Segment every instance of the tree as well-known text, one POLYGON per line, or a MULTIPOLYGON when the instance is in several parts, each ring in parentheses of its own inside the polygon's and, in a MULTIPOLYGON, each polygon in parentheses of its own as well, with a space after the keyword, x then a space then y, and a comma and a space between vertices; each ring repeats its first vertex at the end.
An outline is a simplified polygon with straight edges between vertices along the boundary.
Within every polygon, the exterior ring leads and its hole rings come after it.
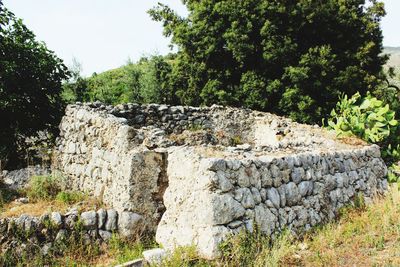
POLYGON ((42 130, 56 131, 63 111, 60 94, 62 81, 68 77, 68 70, 61 60, 51 51, 47 49, 45 44, 36 40, 35 35, 0 2, 0 122, 1 126, 0 137, 0 159, 6 162, 6 167, 11 168, 17 166, 21 157, 19 153, 23 149, 25 137, 31 136, 42 130))
POLYGON ((143 102, 148 103, 158 103, 177 104, 178 100, 175 94, 174 88, 171 83, 171 66, 168 62, 168 59, 162 56, 154 55, 149 58, 142 59, 143 73, 140 80, 141 86, 141 93, 143 97, 143 102))
POLYGON ((358 91, 362 94, 373 88, 383 80, 382 66, 388 58, 382 54, 382 33, 380 29, 380 22, 385 13, 383 3, 373 0, 367 4, 365 0, 328 0, 324 1, 304 0, 273 1, 269 0, 184 0, 189 12, 188 17, 181 17, 166 5, 160 4, 148 12, 154 20, 163 22, 164 34, 172 37, 172 44, 178 46, 178 55, 172 71, 172 78, 177 89, 177 94, 184 104, 196 105, 217 103, 226 105, 241 106, 283 114, 303 122, 320 122, 322 118, 327 116, 343 93, 352 95, 358 91))
POLYGON ((75 58, 72 59, 72 65, 69 69, 71 75, 69 80, 63 84, 62 97, 65 102, 69 103, 73 103, 77 101, 82 102, 89 100, 87 89, 88 87, 87 80, 81 75, 82 71, 82 64, 75 58))

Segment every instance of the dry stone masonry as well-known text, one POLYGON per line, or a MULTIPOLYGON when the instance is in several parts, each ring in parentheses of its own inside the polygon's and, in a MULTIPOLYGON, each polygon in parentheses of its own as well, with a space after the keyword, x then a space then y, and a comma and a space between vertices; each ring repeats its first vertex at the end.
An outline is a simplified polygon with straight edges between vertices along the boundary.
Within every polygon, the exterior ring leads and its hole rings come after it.
POLYGON ((119 212, 128 211, 143 217, 148 230, 156 231, 156 240, 170 251, 177 246, 195 245, 201 255, 208 259, 218 257, 218 244, 229 235, 246 229, 251 231, 257 225, 264 233, 273 237, 286 228, 295 233, 301 233, 316 225, 333 219, 341 207, 350 203, 359 195, 370 201, 375 195, 384 193, 387 188, 386 167, 380 156, 379 147, 367 145, 358 140, 337 140, 335 135, 316 126, 302 125, 272 114, 243 109, 216 106, 200 108, 179 106, 126 104, 113 107, 99 103, 83 104, 68 105, 60 127, 61 132, 56 153, 55 167, 63 174, 68 186, 72 189, 85 191, 101 198, 103 202, 119 212))
POLYGON ((72 234, 79 234, 83 238, 82 242, 89 243, 97 243, 108 242, 112 237, 113 233, 117 233, 124 238, 130 238, 139 234, 143 220, 142 216, 135 213, 126 211, 118 212, 113 209, 106 210, 101 208, 97 211, 88 211, 79 213, 77 209, 72 209, 64 214, 57 212, 47 213, 39 217, 31 216, 25 214, 15 218, 0 218, 0 242, 2 253, 12 250, 20 251, 22 256, 24 252, 34 251, 39 247, 41 253, 45 255, 52 249, 57 249, 57 245, 61 242, 67 241, 72 234))

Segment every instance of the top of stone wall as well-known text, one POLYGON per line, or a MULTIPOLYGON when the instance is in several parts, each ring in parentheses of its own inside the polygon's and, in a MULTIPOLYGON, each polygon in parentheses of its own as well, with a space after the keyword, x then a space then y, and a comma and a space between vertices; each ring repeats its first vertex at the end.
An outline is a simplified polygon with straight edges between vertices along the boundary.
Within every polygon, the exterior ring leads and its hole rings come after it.
POLYGON ((247 154, 257 155, 262 154, 282 155, 315 151, 316 152, 347 150, 366 145, 362 140, 352 139, 344 141, 336 138, 335 134, 319 127, 296 123, 289 119, 272 114, 248 109, 218 106, 214 105, 210 107, 174 106, 154 104, 141 105, 133 103, 122 104, 116 106, 106 105, 98 102, 82 104, 78 102, 67 107, 61 131, 61 136, 66 126, 75 124, 79 122, 83 125, 97 123, 113 125, 113 127, 129 127, 130 142, 136 146, 151 149, 164 149, 169 147, 186 145, 195 146, 205 153, 217 154, 222 157, 226 157, 247 154))

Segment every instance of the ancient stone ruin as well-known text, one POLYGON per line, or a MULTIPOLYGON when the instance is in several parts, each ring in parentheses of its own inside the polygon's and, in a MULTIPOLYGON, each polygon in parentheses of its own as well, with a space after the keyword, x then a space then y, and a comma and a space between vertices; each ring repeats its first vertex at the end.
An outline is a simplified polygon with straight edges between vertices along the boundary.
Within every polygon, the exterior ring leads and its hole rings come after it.
POLYGON ((156 239, 165 249, 172 249, 177 246, 194 245, 205 259, 218 257, 218 244, 230 234, 236 233, 243 229, 251 230, 257 225, 264 233, 273 237, 284 229, 289 229, 294 233, 301 233, 316 225, 333 219, 341 207, 353 201, 356 196, 363 196, 367 201, 387 190, 386 167, 380 156, 380 147, 367 145, 358 140, 338 140, 335 135, 316 126, 302 125, 272 114, 248 110, 216 106, 200 108, 179 106, 126 104, 113 107, 98 103, 86 104, 68 105, 60 126, 61 132, 57 149, 55 167, 62 173, 71 189, 86 191, 101 198, 104 203, 120 212, 129 211, 143 216, 147 229, 156 232, 156 239))

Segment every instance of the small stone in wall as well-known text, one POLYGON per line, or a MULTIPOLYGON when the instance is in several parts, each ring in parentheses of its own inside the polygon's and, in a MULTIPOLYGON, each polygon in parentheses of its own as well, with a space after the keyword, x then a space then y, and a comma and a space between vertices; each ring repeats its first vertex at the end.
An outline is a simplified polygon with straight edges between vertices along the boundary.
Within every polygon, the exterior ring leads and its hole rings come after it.
POLYGON ((87 211, 89 212, 84 212, 81 214, 81 218, 83 225, 85 229, 96 229, 97 225, 97 213, 94 211, 87 211))
POLYGON ((98 229, 104 229, 107 217, 107 211, 103 209, 99 209, 97 212, 98 220, 98 229))
POLYGON ((141 229, 140 229, 143 218, 141 215, 131 212, 125 211, 121 213, 118 222, 118 229, 120 234, 124 237, 129 238, 134 237, 135 234, 140 233, 141 229))
POLYGON ((143 252, 143 256, 145 260, 148 264, 152 266, 154 265, 158 266, 161 265, 163 260, 166 256, 166 252, 165 250, 160 248, 158 248, 149 250, 143 252))
POLYGON ((117 230, 117 226, 118 214, 116 210, 110 209, 112 210, 107 210, 107 218, 105 226, 105 229, 108 231, 113 231, 117 230))
POLYGON ((59 212, 52 212, 51 215, 51 220, 56 226, 61 227, 63 223, 62 216, 59 212))
POLYGON ((112 238, 112 233, 108 231, 100 230, 98 231, 99 235, 103 241, 107 242, 108 241, 112 238))

